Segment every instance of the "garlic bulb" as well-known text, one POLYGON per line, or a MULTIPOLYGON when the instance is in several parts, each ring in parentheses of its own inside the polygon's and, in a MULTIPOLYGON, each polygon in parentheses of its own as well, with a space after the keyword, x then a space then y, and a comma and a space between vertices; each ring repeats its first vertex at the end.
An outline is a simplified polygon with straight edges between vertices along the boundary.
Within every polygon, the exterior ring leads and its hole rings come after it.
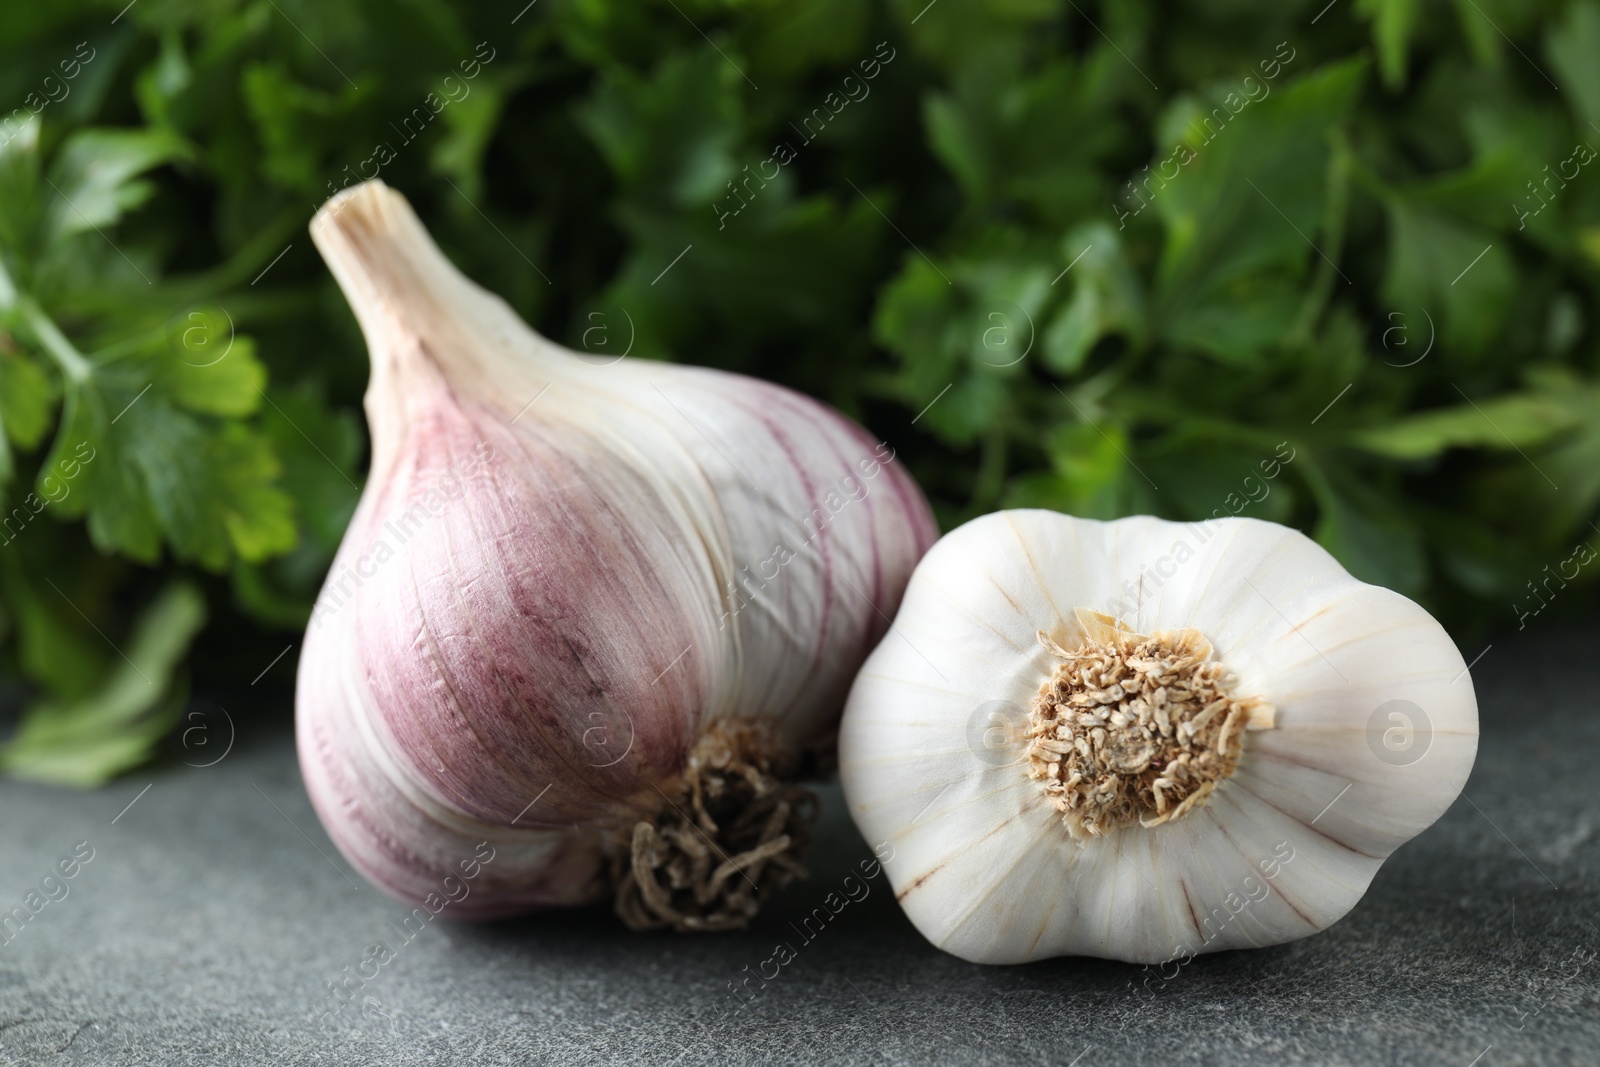
POLYGON ((1012 963, 1075 953, 1152 964, 1203 951, 1281 943, 1324 929, 1354 907, 1384 858, 1439 817, 1463 788, 1476 753, 1477 719, 1473 686, 1457 649, 1435 620, 1402 595, 1354 580, 1328 553, 1298 532, 1258 520, 1229 518, 1190 525, 1137 516, 1103 524, 1041 510, 986 515, 946 535, 914 572, 890 639, 873 651, 850 693, 840 735, 840 770, 851 813, 866 838, 895 852, 885 867, 907 916, 932 943, 971 962, 1012 963))
POLYGON ((705 369, 633 360, 591 362, 536 335, 504 303, 467 280, 443 257, 401 195, 374 181, 336 196, 314 218, 311 234, 353 307, 371 351, 372 472, 309 625, 298 677, 297 739, 306 786, 326 829, 353 866, 391 895, 459 916, 491 916, 612 897, 632 926, 716 929, 743 924, 774 887, 798 873, 810 802, 791 780, 830 763, 840 707, 856 668, 886 627, 914 565, 937 534, 925 500, 888 448, 827 407, 772 384, 705 369))

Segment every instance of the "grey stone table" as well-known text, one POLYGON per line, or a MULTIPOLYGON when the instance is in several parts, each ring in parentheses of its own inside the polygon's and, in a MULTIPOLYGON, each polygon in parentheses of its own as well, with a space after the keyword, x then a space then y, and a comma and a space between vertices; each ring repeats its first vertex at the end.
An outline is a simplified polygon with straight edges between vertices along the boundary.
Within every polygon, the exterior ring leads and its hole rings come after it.
POLYGON ((224 739, 87 794, 18 784, 0 785, 0 911, 17 907, 63 859, 74 876, 47 883, 54 896, 0 948, 0 1065, 708 1063, 1241 1064, 1441 1064, 1453 1067, 1600 1063, 1600 818, 1595 809, 1600 730, 1600 626, 1578 632, 1498 638, 1473 670, 1483 712, 1483 748, 1465 794, 1436 826, 1393 856, 1355 911, 1324 934, 1279 948, 1201 956, 1165 982, 1134 966, 1074 958, 1004 969, 974 966, 931 949, 900 914, 883 879, 806 944, 791 929, 869 852, 828 790, 812 879, 788 888, 747 933, 715 936, 631 935, 602 908, 480 926, 437 921, 405 943, 395 933, 405 910, 362 883, 326 839, 303 794, 284 708, 230 712, 240 728, 232 751, 210 767, 224 739), (313 1021, 328 1002, 327 985, 380 941, 399 948, 325 1033, 313 1021), (742 1011, 730 991, 785 939, 798 954, 742 1011))

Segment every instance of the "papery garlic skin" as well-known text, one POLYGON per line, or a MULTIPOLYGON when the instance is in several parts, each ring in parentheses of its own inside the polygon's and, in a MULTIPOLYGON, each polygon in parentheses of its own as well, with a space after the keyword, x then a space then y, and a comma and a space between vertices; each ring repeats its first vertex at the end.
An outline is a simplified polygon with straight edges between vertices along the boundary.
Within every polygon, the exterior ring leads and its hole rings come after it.
POLYGON ((484 840, 496 851, 450 914, 488 916, 600 899, 613 890, 611 868, 636 822, 659 814, 682 785, 687 757, 714 732, 735 729, 785 766, 830 755, 839 711, 856 668, 885 628, 914 565, 937 533, 924 498, 887 448, 826 406, 769 383, 699 368, 632 360, 590 362, 546 340, 445 260, 401 196, 375 181, 340 194, 317 214, 311 233, 355 310, 373 358, 366 404, 373 440, 372 472, 308 631, 298 679, 297 738, 307 787, 321 819, 345 857, 378 886, 406 902, 424 902, 484 840))
POLYGON ((1353 908, 1386 856, 1435 821, 1459 795, 1476 757, 1477 713, 1471 679, 1455 645, 1431 615, 1399 594, 1354 580, 1327 552, 1296 531, 1248 518, 1182 525, 1145 516, 1102 522, 1022 509, 983 516, 946 535, 917 567, 891 633, 869 657, 851 692, 840 734, 840 773, 852 816, 868 841, 895 850, 886 870, 907 916, 934 945, 970 961, 1007 964, 1074 954, 1153 964, 1201 952, 1285 942, 1326 928, 1353 908), (997 754, 977 744, 996 708, 1028 709, 1058 660, 1038 639, 1039 630, 1068 648, 1081 638, 1080 609, 1114 616, 1137 633, 1197 629, 1234 676, 1236 693, 1264 702, 1235 769, 1193 811, 1157 826, 1134 825, 1075 841, 1039 781, 1028 777, 1024 731, 1012 728, 997 754))

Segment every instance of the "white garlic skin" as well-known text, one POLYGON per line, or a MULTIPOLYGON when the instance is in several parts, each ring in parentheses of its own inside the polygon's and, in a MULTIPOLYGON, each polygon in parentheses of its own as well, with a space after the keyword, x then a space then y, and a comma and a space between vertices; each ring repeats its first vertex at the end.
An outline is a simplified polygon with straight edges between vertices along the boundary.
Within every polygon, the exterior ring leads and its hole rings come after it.
POLYGON ((344 856, 379 888, 410 904, 440 897, 485 840, 494 851, 449 914, 487 917, 605 897, 606 852, 634 821, 663 807, 693 745, 714 722, 761 722, 777 747, 829 751, 844 695, 937 529, 922 494, 885 446, 826 406, 772 384, 712 370, 629 359, 588 361, 546 340, 448 263, 401 196, 375 181, 343 193, 317 213, 311 232, 357 315, 373 358, 366 406, 373 439, 372 472, 306 636, 297 685, 297 733, 303 776, 317 812, 344 856), (796 550, 780 564, 770 561, 779 542, 796 550))
POLYGON ((1035 509, 985 515, 945 535, 917 567, 892 630, 868 658, 850 693, 840 735, 840 772, 851 815, 868 842, 895 850, 886 870, 905 913, 931 943, 968 961, 1003 965, 1074 954, 1153 964, 1209 951, 1283 943, 1325 929, 1354 907, 1386 856, 1438 819, 1461 792, 1476 757, 1478 722, 1472 680, 1453 641, 1427 612, 1399 594, 1355 580, 1324 549, 1294 530, 1248 518, 1185 525, 1142 516, 1101 523, 1035 509), (971 743, 985 726, 984 704, 1000 700, 1026 711, 1056 662, 1035 634, 1066 632, 1079 607, 1115 616, 1139 634, 1196 627, 1236 678, 1235 694, 1263 698, 1276 708, 1276 726, 1246 733, 1239 766, 1198 809, 1162 826, 1131 825, 1082 843, 1072 840, 1040 783, 1025 772, 1025 739, 997 755, 971 743), (1432 727, 1425 755, 1379 757, 1386 729, 1404 727, 1378 710, 1395 699, 1414 703, 1432 727))

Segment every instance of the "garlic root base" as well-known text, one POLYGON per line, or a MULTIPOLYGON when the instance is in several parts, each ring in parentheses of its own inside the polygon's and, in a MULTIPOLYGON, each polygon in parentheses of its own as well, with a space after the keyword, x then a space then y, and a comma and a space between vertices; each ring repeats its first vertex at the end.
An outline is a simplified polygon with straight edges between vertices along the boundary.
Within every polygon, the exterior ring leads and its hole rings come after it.
POLYGON ((774 767, 760 731, 746 728, 715 728, 698 743, 675 795, 661 794, 665 803, 652 818, 635 822, 625 835, 612 864, 616 913, 632 930, 674 929, 680 932, 714 932, 744 928, 774 891, 807 874, 800 860, 810 840, 817 809, 815 794, 788 781, 792 767, 774 767))
POLYGON ((1243 754, 1243 731, 1272 727, 1276 710, 1263 699, 1235 696, 1231 671, 1215 659, 1211 643, 1193 627, 1144 635, 1133 632, 1108 616, 1081 608, 1073 612, 1083 644, 1069 651, 1041 629, 1037 640, 1060 661, 1040 688, 1030 710, 1029 777, 1040 780, 1072 838, 1082 841, 1137 823, 1149 829, 1183 817, 1203 805, 1217 784, 1233 774, 1243 754))

